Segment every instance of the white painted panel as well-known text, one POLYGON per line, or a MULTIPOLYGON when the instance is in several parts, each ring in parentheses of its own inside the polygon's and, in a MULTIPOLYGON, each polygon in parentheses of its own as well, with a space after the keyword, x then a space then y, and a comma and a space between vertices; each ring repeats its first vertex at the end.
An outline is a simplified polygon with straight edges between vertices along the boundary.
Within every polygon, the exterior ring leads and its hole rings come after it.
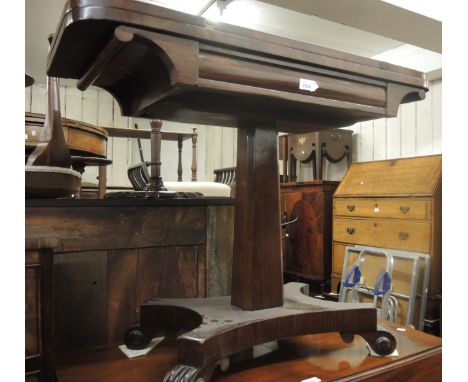
POLYGON ((237 148, 238 136, 238 132, 237 128, 233 128, 234 134, 234 140, 233 147, 234 145, 233 159, 233 166, 236 166, 237 164, 237 148))
POLYGON ((222 130, 219 126, 214 126, 213 129, 213 143, 212 147, 213 151, 213 170, 223 168, 222 159, 223 142, 222 139, 222 130))
POLYGON ((98 90, 98 126, 103 127, 113 127, 113 97, 107 92, 103 90, 98 90))
MULTIPOLYGON (((113 99, 111 95, 107 92, 103 90, 98 90, 98 110, 97 108, 98 115, 97 119, 99 127, 113 127, 113 99)), ((107 145, 107 158, 113 161, 113 138, 108 138, 107 145)), ((111 185, 111 181, 113 173, 113 164, 107 166, 107 185, 111 185)))
POLYGON ((416 154, 416 106, 414 102, 411 103, 400 105, 401 121, 401 154, 403 158, 408 157, 414 157, 416 154))
POLYGON ((323 180, 337 181, 341 181, 343 177, 347 170, 347 160, 345 156, 340 162, 336 163, 329 162, 325 157, 323 162, 323 180))
POLYGON ((31 102, 32 92, 32 88, 31 86, 25 88, 25 112, 31 112, 31 102))
POLYGON ((360 149, 361 129, 361 123, 357 123, 352 126, 346 129, 352 130, 353 131, 352 140, 352 162, 359 162, 359 155, 361 151, 360 149))
POLYGON ((31 104, 31 112, 36 113, 40 113, 45 114, 46 108, 46 89, 45 85, 41 84, 34 84, 31 89, 32 93, 31 104))
POLYGON ((213 172, 215 168, 214 167, 214 126, 206 126, 206 135, 205 158, 205 165, 204 163, 205 168, 206 180, 210 181, 214 180, 214 174, 213 172))
POLYGON ((387 154, 386 158, 389 159, 400 158, 401 156, 401 110, 398 111, 398 116, 393 118, 389 118, 386 120, 387 124, 387 139, 386 143, 387 147, 387 154))
MULTIPOLYGON (((130 128, 135 129, 135 122, 138 126, 138 130, 150 130, 150 124, 148 119, 138 118, 133 118, 131 123, 130 128)), ((132 139, 132 151, 131 164, 141 163, 140 151, 138 147, 138 139, 132 139)), ((140 139, 143 155, 143 161, 150 161, 150 139, 140 139)))
POLYGON ((433 153, 436 154, 442 153, 442 81, 437 81, 432 85, 430 90, 432 93, 432 129, 433 149, 433 153))
POLYGON ((373 161, 374 151, 374 140, 373 121, 367 121, 361 123, 361 133, 359 151, 359 162, 373 161))
POLYGON ((98 123, 98 91, 94 89, 88 89, 82 93, 82 121, 90 124, 97 125, 98 123))
POLYGON ((59 97, 61 116, 64 117, 65 117, 65 110, 66 104, 65 100, 67 91, 67 88, 69 87, 60 85, 59 90, 59 97))
MULTIPOLYGON (((197 162, 196 161, 197 169, 197 181, 212 181, 211 177, 207 179, 206 172, 206 166, 204 165, 206 160, 206 126, 202 125, 196 125, 197 139, 197 146, 196 150, 197 162)), ((190 165, 191 167, 191 160, 190 165)))
POLYGON ((222 138, 223 142, 222 149, 222 168, 233 167, 234 165, 233 157, 234 157, 233 150, 234 152, 234 129, 226 127, 222 127, 222 138))
MULTIPOLYGON (((82 93, 82 121, 90 124, 97 125, 98 121, 98 91, 95 89, 88 89, 82 93)), ((87 166, 83 175, 82 181, 97 184, 98 180, 98 166, 87 166)))
POLYGON ((387 128, 386 123, 388 119, 382 118, 373 121, 373 160, 382 160, 386 159, 387 155, 386 148, 386 140, 387 128))
MULTIPOLYGON (((112 176, 108 184, 116 187, 131 186, 130 182, 127 175, 127 169, 130 162, 128 146, 128 138, 113 138, 112 147, 113 145, 113 153, 112 176)), ((115 98, 113 101, 113 120, 115 128, 129 128, 129 118, 122 116, 120 108, 115 98)))
POLYGON ((423 100, 415 103, 416 111, 416 155, 418 156, 431 154, 433 152, 433 148, 432 125, 432 91, 426 92, 426 98, 423 100))
MULTIPOLYGON (((189 139, 184 140, 182 148, 182 180, 187 182, 191 181, 192 146, 192 141, 190 137, 189 139)), ((170 180, 177 180, 178 152, 178 147, 177 142, 171 142, 163 141, 163 145, 172 144, 173 150, 168 152, 167 157, 167 161, 173 164, 173 168, 168 175, 170 180)), ((197 128, 197 125, 191 124, 172 122, 167 121, 163 126, 164 131, 187 133, 193 134, 193 128, 197 128)), ((162 158, 166 160, 164 156, 162 158)))
POLYGON ((65 115, 61 115, 67 118, 76 120, 81 121, 82 119, 82 93, 79 89, 72 87, 67 87, 65 97, 65 115))

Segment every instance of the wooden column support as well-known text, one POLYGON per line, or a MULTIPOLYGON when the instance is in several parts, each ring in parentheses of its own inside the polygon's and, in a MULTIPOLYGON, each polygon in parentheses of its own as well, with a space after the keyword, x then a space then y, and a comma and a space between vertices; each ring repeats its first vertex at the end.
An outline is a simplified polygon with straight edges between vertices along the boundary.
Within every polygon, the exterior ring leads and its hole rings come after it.
POLYGON ((161 134, 162 121, 157 119, 150 122, 151 126, 151 154, 150 179, 149 183, 147 187, 147 191, 155 192, 156 191, 167 191, 164 185, 161 175, 161 148, 162 132, 161 134))
POLYGON ((192 163, 191 167, 192 175, 191 180, 195 182, 196 180, 197 182, 197 157, 196 153, 197 145, 197 135, 196 128, 193 128, 192 141, 192 163))
POLYGON ((248 123, 241 123, 238 129, 238 150, 236 176, 236 191, 232 290, 231 303, 245 310, 255 310, 281 306, 283 302, 283 287, 280 230, 279 183, 277 148, 277 132, 248 123))
POLYGON ((106 194, 107 174, 107 167, 104 165, 102 165, 98 167, 98 199, 103 199, 105 194, 106 194))

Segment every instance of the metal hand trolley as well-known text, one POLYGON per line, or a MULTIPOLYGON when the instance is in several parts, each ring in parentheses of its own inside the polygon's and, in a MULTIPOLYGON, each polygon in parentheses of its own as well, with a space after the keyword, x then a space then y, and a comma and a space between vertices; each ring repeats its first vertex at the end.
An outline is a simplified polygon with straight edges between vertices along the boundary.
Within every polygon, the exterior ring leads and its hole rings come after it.
POLYGON ((398 314, 398 300, 408 300, 408 310, 405 323, 407 325, 413 325, 413 321, 416 301, 417 296, 421 298, 420 313, 418 323, 414 326, 420 330, 424 330, 424 321, 427 299, 431 261, 429 254, 365 246, 347 246, 345 252, 339 300, 341 302, 359 302, 359 295, 373 296, 374 303, 377 307, 377 299, 381 296, 382 302, 378 311, 381 317, 392 322, 396 322, 398 314), (380 274, 373 290, 361 283, 361 273, 365 259, 367 255, 372 255, 383 256, 387 259, 386 270, 380 274), (412 261, 411 278, 409 291, 408 295, 392 291, 392 274, 395 262, 401 260, 412 261), (355 252, 359 252, 357 262, 349 268, 350 251, 355 252), (418 291, 419 272, 421 263, 424 265, 424 271, 421 290, 418 291), (352 295, 349 301, 348 300, 348 294, 352 295))

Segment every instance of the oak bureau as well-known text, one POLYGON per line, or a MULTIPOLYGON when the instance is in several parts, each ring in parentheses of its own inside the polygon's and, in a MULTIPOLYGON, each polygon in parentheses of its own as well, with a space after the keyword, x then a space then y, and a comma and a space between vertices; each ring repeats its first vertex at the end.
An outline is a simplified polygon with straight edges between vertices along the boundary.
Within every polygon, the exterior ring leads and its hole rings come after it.
MULTIPOLYGON (((344 252, 347 245, 362 245, 412 251, 431 254, 431 271, 428 295, 428 307, 426 313, 428 319, 437 319, 438 309, 435 296, 442 294, 441 273, 442 249, 441 228, 442 160, 441 155, 390 160, 356 163, 352 164, 336 191, 333 200, 333 245, 332 290, 336 291, 342 274, 344 252)), ((407 289, 410 281, 411 269, 407 264, 395 264, 393 279, 393 291, 400 292, 407 289)), ((399 306, 402 319, 406 312, 406 302, 399 306)), ((370 280, 364 280, 366 285, 373 286, 375 280, 372 276, 370 280)))

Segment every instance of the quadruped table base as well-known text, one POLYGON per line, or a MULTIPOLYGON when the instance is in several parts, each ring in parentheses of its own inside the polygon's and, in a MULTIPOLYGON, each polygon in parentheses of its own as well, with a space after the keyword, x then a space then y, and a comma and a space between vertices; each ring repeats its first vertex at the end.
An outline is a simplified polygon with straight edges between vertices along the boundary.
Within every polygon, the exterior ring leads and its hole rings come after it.
POLYGON ((222 369, 229 365, 229 357, 250 349, 254 346, 278 339, 301 335, 331 332, 339 332, 345 341, 352 341, 355 334, 363 337, 374 351, 381 355, 391 354, 396 346, 395 338, 389 332, 377 327, 376 309, 370 304, 343 304, 321 300, 307 296, 307 284, 289 283, 284 286, 284 304, 279 307, 250 311, 243 310, 232 305, 229 296, 223 297, 184 299, 157 299, 151 300, 141 306, 139 325, 130 328, 125 335, 125 341, 128 347, 135 348, 145 347, 155 334, 163 330, 172 333, 185 332, 177 338, 179 357, 179 364, 169 371, 165 377, 164 382, 195 381, 209 381, 218 364, 222 369))

